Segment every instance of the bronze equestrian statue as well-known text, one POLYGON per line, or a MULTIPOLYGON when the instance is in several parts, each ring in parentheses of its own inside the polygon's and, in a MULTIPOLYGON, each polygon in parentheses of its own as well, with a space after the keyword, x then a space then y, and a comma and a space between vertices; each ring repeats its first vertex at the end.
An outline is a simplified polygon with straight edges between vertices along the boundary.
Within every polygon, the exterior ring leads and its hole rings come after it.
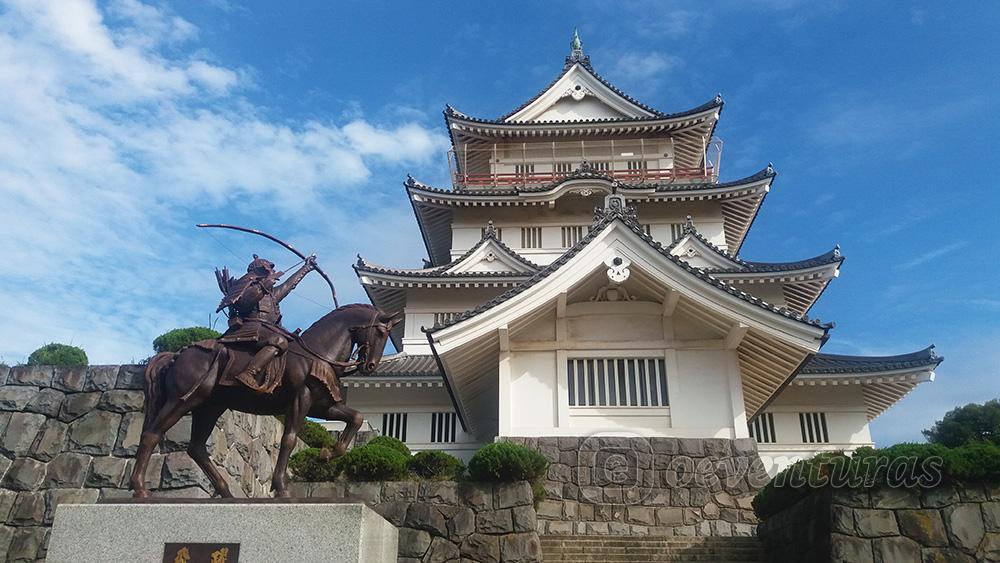
POLYGON ((191 437, 187 452, 208 477, 220 497, 232 497, 229 487, 211 460, 206 444, 218 418, 228 409, 261 415, 284 415, 284 429, 271 483, 275 497, 287 497, 286 475, 289 458, 306 417, 343 421, 347 425, 332 450, 334 457, 342 455, 364 421, 360 413, 344 404, 338 382, 345 369, 355 369, 364 376, 375 372, 392 328, 402 320, 397 314, 387 314, 370 305, 356 304, 340 307, 325 315, 299 335, 282 329, 279 303, 307 273, 317 268, 314 257, 304 257, 305 265, 279 286, 274 285, 283 272, 274 272, 274 265, 255 256, 246 276, 233 280, 225 270, 217 275, 225 295, 219 307, 230 311, 230 328, 221 338, 197 343, 174 353, 161 353, 150 359, 145 374, 145 417, 131 482, 134 498, 149 497, 144 478, 150 457, 163 435, 187 413, 192 413, 191 437))

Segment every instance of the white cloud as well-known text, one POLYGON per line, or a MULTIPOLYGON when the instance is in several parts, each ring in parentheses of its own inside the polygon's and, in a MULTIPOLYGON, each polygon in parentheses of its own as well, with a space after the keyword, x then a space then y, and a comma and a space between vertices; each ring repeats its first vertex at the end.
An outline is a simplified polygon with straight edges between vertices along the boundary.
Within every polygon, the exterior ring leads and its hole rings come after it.
POLYGON ((666 74, 682 66, 684 61, 679 57, 656 52, 642 54, 638 53, 627 53, 618 58, 614 65, 614 72, 616 76, 620 76, 627 80, 636 82, 653 80, 658 81, 662 80, 666 74))
POLYGON ((919 255, 911 260, 904 262, 896 266, 896 270, 908 270, 916 267, 935 259, 946 255, 967 245, 968 243, 964 241, 959 241, 942 246, 919 255))
MULTIPOLYGON (((328 249, 326 261, 347 263, 362 243, 352 239, 351 221, 399 216, 397 207, 379 208, 379 197, 356 198, 360 184, 372 177, 374 167, 388 163, 421 166, 440 159, 448 145, 445 135, 419 124, 417 115, 402 124, 387 126, 366 121, 360 115, 345 124, 328 121, 288 122, 274 119, 239 94, 247 71, 211 62, 211 54, 185 52, 181 43, 198 37, 194 26, 165 10, 132 0, 117 0, 102 13, 90 0, 35 1, 14 0, 0 15, 0 155, 0 255, 4 257, 5 275, 0 281, 6 315, 0 326, 0 358, 21 361, 32 349, 51 340, 72 340, 86 348, 94 361, 113 362, 143 357, 153 336, 182 322, 204 322, 216 296, 209 267, 220 262, 218 245, 190 238, 191 223, 213 217, 269 222, 302 237, 311 235, 328 249), (156 49, 170 43, 170 57, 156 49)), ((419 253, 418 243, 397 245, 419 253)), ((341 290, 354 279, 340 277, 341 290)), ((394 204, 403 210, 405 197, 394 204)))

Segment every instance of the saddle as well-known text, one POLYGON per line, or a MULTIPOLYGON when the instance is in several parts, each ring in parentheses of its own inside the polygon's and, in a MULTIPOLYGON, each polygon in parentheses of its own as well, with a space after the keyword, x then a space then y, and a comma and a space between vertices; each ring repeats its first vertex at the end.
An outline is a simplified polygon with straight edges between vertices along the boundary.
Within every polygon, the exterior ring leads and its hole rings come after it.
MULTIPOLYGON (((284 378, 287 354, 295 352, 287 351, 273 359, 257 375, 256 381, 243 372, 254 353, 213 340, 202 340, 191 345, 207 351, 214 351, 216 355, 212 369, 213 371, 223 351, 227 352, 226 364, 216 385, 235 387, 242 386, 264 395, 273 393, 281 384, 284 378)), ((327 362, 308 356, 310 360, 308 376, 319 381, 335 403, 343 400, 338 376, 333 367, 327 362)))

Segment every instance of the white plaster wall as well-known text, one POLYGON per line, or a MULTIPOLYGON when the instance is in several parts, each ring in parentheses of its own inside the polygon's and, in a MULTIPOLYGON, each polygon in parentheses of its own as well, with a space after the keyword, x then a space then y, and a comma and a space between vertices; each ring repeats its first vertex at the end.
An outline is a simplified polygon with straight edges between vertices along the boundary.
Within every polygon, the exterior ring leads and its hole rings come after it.
MULTIPOLYGON (((431 441, 431 423, 432 413, 443 412, 454 412, 452 404, 444 386, 424 386, 418 387, 412 384, 397 387, 394 383, 387 385, 380 383, 380 387, 359 388, 349 387, 346 392, 345 399, 348 404, 362 413, 366 421, 365 430, 380 430, 384 413, 407 413, 407 430, 406 443, 412 451, 437 450, 445 451, 467 461, 480 445, 474 438, 463 431, 460 424, 456 422, 456 438, 454 442, 446 443, 435 443, 431 441)), ((322 423, 330 429, 339 430, 343 428, 343 423, 322 423)))
MULTIPOLYGON (((676 352, 678 374, 670 388, 672 418, 674 426, 704 437, 736 437, 735 432, 731 379, 739 377, 735 351, 713 350, 680 350, 676 352)), ((738 403, 742 406, 742 397, 738 397, 738 403)))
POLYGON ((534 121, 552 121, 583 120, 625 117, 623 114, 611 108, 599 100, 591 96, 587 96, 578 101, 570 97, 564 97, 551 106, 534 121))
POLYGON ((555 428, 558 424, 557 407, 558 390, 556 353, 549 351, 542 352, 522 352, 511 354, 511 435, 522 435, 516 433, 522 428, 555 428))
POLYGON ((863 389, 861 385, 826 386, 807 386, 789 385, 772 403, 766 411, 773 413, 776 444, 758 444, 762 459, 770 474, 775 474, 797 460, 812 457, 820 452, 842 450, 850 452, 859 447, 873 445, 863 398, 863 389), (829 443, 805 443, 802 439, 798 413, 825 412, 829 443))

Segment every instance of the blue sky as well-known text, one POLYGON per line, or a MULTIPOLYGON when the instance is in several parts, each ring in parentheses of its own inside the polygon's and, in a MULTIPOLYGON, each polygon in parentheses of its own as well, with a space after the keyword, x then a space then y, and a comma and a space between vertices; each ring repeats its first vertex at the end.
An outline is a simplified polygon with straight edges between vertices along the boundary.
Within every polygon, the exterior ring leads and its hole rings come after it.
MULTIPOLYGON (((161 2, 62 0, 0 0, 0 251, 6 270, 0 281, 0 359, 15 364, 49 340, 84 346, 94 363, 126 362, 149 355, 153 337, 172 327, 217 322, 210 314, 218 300, 212 268, 242 268, 253 251, 288 267, 296 258, 260 238, 194 229, 195 222, 212 221, 249 225, 277 234, 306 251, 314 251, 337 283, 341 302, 365 300, 350 267, 356 252, 383 264, 416 267, 424 254, 401 184, 407 172, 430 184, 445 185, 447 141, 440 112, 446 102, 471 115, 493 117, 515 107, 558 74, 575 26, 596 69, 621 88, 662 111, 683 111, 722 93, 726 102, 717 133, 724 141, 722 179, 742 178, 772 161, 780 174, 742 251, 745 259, 775 261, 815 256, 839 242, 848 261, 812 314, 838 323, 825 351, 862 354, 902 354, 935 343, 946 358, 935 383, 922 386, 872 425, 878 443, 911 440, 952 406, 1000 396, 1000 241, 997 234, 997 98, 999 5, 989 2, 817 2, 805 1, 612 3, 584 2, 400 3, 378 2, 161 2)), ((319 279, 308 279, 284 309, 287 326, 304 327, 327 310, 329 292, 319 279)))

